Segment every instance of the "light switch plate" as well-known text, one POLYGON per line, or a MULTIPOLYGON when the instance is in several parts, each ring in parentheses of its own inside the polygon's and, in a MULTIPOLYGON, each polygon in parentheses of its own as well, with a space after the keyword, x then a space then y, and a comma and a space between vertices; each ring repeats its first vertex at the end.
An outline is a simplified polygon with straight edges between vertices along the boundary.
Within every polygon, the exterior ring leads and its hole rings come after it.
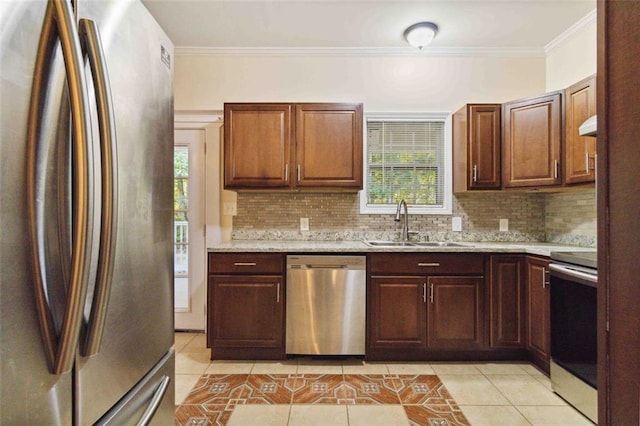
POLYGON ((499 222, 499 231, 502 232, 507 232, 509 229, 509 223, 508 219, 500 219, 499 222))
POLYGON ((223 213, 224 215, 233 216, 237 215, 237 206, 235 202, 224 202, 223 205, 223 213))
POLYGON ((309 219, 307 218, 300 218, 300 231, 309 231, 309 219))
POLYGON ((452 231, 455 232, 461 232, 462 230, 462 218, 460 217, 452 217, 452 231))

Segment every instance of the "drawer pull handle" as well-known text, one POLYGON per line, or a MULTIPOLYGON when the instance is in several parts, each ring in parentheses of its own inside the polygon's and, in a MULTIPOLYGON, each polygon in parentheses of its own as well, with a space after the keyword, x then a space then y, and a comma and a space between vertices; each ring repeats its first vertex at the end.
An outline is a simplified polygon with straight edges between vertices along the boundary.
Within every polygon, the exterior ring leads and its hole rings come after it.
POLYGON ((256 266, 256 263, 254 262, 236 262, 235 261, 234 266, 256 266))
POLYGON ((436 262, 432 263, 418 263, 418 266, 421 267, 439 267, 440 265, 440 263, 436 262))

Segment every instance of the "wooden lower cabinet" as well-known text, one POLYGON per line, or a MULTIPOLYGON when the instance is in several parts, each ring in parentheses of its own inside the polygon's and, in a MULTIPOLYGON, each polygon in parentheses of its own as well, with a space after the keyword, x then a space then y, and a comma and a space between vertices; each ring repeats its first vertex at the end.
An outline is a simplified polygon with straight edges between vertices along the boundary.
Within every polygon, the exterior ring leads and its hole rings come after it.
POLYGON ((208 306, 208 319, 207 340, 212 359, 282 359, 286 358, 284 342, 284 324, 285 301, 282 255, 256 254, 210 254, 207 298, 208 306))
POLYGON ((426 283, 426 276, 386 276, 384 277, 373 277, 370 281, 370 300, 369 342, 371 346, 378 348, 396 348, 400 349, 413 348, 422 349, 426 347, 426 305, 424 299, 424 295, 426 283))
POLYGON ((458 350, 467 349, 483 349, 484 319, 483 299, 484 277, 428 277, 427 286, 428 293, 427 300, 428 323, 427 330, 427 346, 432 349, 454 349, 458 350))
POLYGON ((475 254, 431 253, 375 253, 368 256, 368 268, 367 359, 389 360, 462 359, 474 356, 485 349, 485 301, 484 256, 475 254))
POLYGON ((527 302, 526 311, 526 331, 527 349, 533 362, 546 372, 549 373, 550 351, 550 306, 549 281, 549 261, 544 258, 534 257, 528 256, 526 262, 526 298, 527 302))
POLYGON ((525 257, 520 255, 492 255, 490 259, 490 293, 489 297, 490 303, 490 344, 492 348, 525 348, 525 297, 524 293, 525 257))
POLYGON ((441 351, 482 350, 484 343, 484 278, 479 276, 375 276, 370 278, 369 286, 369 332, 367 358, 372 359, 384 359, 388 357, 402 359, 422 359, 426 354, 441 351))

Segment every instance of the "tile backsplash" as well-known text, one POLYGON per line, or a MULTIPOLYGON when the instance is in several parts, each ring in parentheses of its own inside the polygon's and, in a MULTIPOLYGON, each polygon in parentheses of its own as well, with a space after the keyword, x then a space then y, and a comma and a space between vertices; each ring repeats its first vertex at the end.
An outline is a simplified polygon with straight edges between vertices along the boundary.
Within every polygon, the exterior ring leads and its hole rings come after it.
MULTIPOLYGON (((409 215, 409 230, 420 232, 414 238, 422 240, 481 241, 546 241, 595 247, 595 193, 592 189, 585 191, 547 194, 543 193, 487 192, 470 193, 453 196, 453 215, 409 215), (462 218, 462 232, 451 232, 451 219, 454 215, 462 218), (502 217, 509 220, 509 231, 499 232, 499 221, 502 217)), ((392 214, 360 214, 358 194, 346 193, 243 192, 237 194, 237 214, 233 219, 232 238, 238 240, 256 239, 327 240, 397 239, 401 231, 401 224, 394 221, 392 214), (299 231, 299 221, 301 217, 309 218, 310 231, 299 231)))
POLYGON ((572 192, 548 194, 546 196, 545 217, 546 241, 592 247, 596 247, 597 217, 597 210, 595 189, 591 188, 586 190, 572 192))

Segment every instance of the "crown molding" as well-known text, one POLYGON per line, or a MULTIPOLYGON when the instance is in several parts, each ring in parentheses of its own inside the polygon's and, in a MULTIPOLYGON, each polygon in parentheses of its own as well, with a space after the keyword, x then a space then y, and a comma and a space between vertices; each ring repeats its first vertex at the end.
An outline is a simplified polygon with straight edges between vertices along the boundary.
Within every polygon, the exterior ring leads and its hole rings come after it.
POLYGON ((270 47, 266 48, 258 47, 175 47, 175 56, 253 56, 276 57, 280 56, 331 57, 356 57, 360 56, 419 57, 545 57, 545 51, 541 48, 528 48, 510 47, 500 48, 466 47, 449 48, 427 47, 421 50, 409 47, 395 48, 369 47, 320 48, 310 47, 293 48, 289 47, 270 47))
POLYGON ((591 12, 577 22, 562 33, 557 37, 547 44, 544 48, 545 55, 548 55, 551 50, 552 50, 560 44, 570 38, 576 33, 589 24, 595 21, 597 16, 597 9, 593 9, 591 12))
POLYGON ((212 123, 222 122, 223 118, 223 111, 213 110, 209 110, 205 111, 201 110, 174 110, 174 124, 176 129, 193 128, 203 128, 212 123))

